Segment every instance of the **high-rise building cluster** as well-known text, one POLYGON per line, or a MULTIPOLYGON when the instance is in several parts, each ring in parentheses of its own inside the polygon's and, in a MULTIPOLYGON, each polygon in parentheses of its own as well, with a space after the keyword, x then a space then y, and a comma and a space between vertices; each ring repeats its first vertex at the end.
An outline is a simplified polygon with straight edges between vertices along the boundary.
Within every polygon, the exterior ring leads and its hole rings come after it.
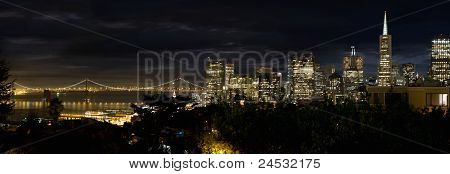
MULTIPOLYGON (((351 51, 342 58, 342 73, 337 73, 335 66, 322 66, 316 62, 314 54, 310 51, 304 51, 297 55, 292 55, 287 63, 288 69, 287 76, 283 77, 282 73, 273 71, 271 67, 258 67, 255 75, 240 75, 235 73, 234 64, 227 64, 222 60, 208 60, 207 78, 208 98, 213 102, 221 99, 226 100, 238 100, 274 103, 281 101, 288 101, 292 103, 298 103, 329 99, 335 103, 341 102, 347 99, 355 101, 365 101, 367 98, 367 93, 366 86, 377 86, 382 87, 405 86, 413 87, 418 86, 426 86, 427 78, 419 76, 416 71, 416 67, 413 63, 398 64, 393 62, 392 36, 388 33, 388 21, 386 11, 384 15, 383 31, 379 38, 379 58, 378 73, 376 78, 364 77, 364 56, 357 53, 355 46, 351 46, 351 51)), ((431 62, 428 79, 434 80, 441 85, 447 85, 450 78, 450 37, 439 35, 432 40, 431 62)))

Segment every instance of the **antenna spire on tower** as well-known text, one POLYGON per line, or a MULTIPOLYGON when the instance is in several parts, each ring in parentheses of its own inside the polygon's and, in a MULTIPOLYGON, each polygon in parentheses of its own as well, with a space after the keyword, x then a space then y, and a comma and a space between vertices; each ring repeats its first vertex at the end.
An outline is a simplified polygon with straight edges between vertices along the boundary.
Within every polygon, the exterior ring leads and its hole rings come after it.
POLYGON ((384 35, 388 35, 388 31, 387 18, 387 13, 385 10, 384 19, 383 34, 384 35))

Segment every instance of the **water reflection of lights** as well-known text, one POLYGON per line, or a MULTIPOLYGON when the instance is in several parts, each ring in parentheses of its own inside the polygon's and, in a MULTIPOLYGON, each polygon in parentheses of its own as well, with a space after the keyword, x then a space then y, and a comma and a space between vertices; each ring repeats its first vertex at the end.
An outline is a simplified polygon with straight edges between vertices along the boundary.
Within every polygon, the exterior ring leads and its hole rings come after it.
MULTIPOLYGON (((74 111, 78 113, 83 113, 88 110, 105 110, 112 109, 123 110, 127 110, 131 109, 130 107, 130 103, 126 102, 84 102, 76 101, 74 102, 63 102, 65 112, 66 111, 74 111)), ((15 107, 14 109, 26 110, 30 110, 43 109, 47 107, 48 103, 44 101, 16 101, 15 103, 15 107)))

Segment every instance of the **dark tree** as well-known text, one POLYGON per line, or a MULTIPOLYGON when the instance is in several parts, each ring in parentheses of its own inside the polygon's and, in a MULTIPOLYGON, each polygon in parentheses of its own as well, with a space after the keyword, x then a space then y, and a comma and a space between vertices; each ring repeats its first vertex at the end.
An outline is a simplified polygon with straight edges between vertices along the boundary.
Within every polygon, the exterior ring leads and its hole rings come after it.
POLYGON ((53 98, 52 100, 51 98, 48 108, 49 116, 55 121, 57 121, 60 116, 62 111, 64 110, 64 106, 59 98, 53 98))
POLYGON ((10 100, 14 94, 13 91, 13 81, 9 81, 10 76, 9 71, 9 66, 5 60, 0 60, 0 122, 5 122, 7 117, 10 113, 14 106, 14 102, 10 100))

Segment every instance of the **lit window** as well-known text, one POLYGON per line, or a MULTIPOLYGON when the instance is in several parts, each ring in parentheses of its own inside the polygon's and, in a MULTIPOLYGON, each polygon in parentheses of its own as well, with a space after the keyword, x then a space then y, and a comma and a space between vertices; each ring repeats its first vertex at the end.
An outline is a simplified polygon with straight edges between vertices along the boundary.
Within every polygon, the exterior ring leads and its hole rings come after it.
POLYGON ((428 106, 447 106, 448 104, 448 94, 427 94, 426 97, 426 102, 428 106))

